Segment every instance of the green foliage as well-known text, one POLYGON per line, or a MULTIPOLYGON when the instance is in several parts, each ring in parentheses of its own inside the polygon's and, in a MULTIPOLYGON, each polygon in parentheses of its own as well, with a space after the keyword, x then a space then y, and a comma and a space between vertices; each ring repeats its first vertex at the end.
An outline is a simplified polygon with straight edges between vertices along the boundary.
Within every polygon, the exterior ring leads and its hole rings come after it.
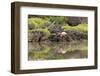
POLYGON ((55 21, 56 24, 65 24, 68 19, 66 18, 68 17, 60 16, 50 16, 50 21, 53 22, 55 21))
POLYGON ((69 26, 68 24, 63 26, 62 25, 62 29, 65 31, 70 30, 80 31, 83 32, 87 32, 88 28, 87 30, 87 24, 85 22, 84 24, 80 24, 76 26, 69 26))
POLYGON ((77 27, 80 31, 87 32, 88 30, 88 25, 85 23, 81 24, 80 23, 77 27))
POLYGON ((76 26, 71 26, 67 24, 68 18, 70 17, 60 16, 30 16, 28 19, 28 32, 33 33, 32 36, 33 34, 33 39, 32 37, 33 40, 31 41, 38 41, 49 40, 47 38, 51 36, 52 33, 56 33, 54 34, 61 32, 65 31, 65 32, 69 30, 77 31, 82 32, 87 32, 87 26, 89 26, 85 23, 80 24, 76 26))
POLYGON ((48 29, 47 28, 43 29, 39 28, 39 29, 30 30, 29 32, 38 32, 43 33, 46 37, 50 36, 50 33, 48 29))
MULTIPOLYGON (((67 42, 66 44, 67 40, 64 42, 60 36, 60 33, 65 31, 67 34, 67 31, 73 31, 76 32, 74 31, 82 32, 84 34, 85 31, 87 34, 88 29, 88 25, 85 23, 80 24, 76 26, 72 26, 68 25, 68 21, 67 23, 69 17, 61 16, 32 16, 28 17, 28 33, 31 33, 32 37, 31 43, 35 43, 34 44, 33 46, 32 44, 30 49, 30 44, 28 50, 29 50, 28 54, 29 56, 29 60, 37 60, 52 59, 67 59, 67 57, 69 54, 73 56, 75 52, 75 55, 77 51, 83 55, 84 57, 82 58, 85 58, 86 57, 88 48, 87 47, 87 41, 85 42, 81 42, 83 41, 78 42, 78 41, 74 39, 68 43, 67 42), (56 42, 54 42, 50 41, 50 37, 53 39, 56 41, 57 38, 61 39, 61 41, 63 41, 63 43, 60 43, 60 41, 55 43, 56 42), (53 36, 54 34, 54 37, 52 37, 50 36, 53 36), (39 44, 36 44, 37 43, 39 44)), ((71 38, 70 32, 65 36, 63 36, 67 38, 67 37, 69 34, 70 38, 71 38)))
POLYGON ((28 25, 33 27, 33 29, 36 28, 41 28, 45 26, 45 23, 49 23, 49 22, 40 18, 29 18, 28 21, 28 25))

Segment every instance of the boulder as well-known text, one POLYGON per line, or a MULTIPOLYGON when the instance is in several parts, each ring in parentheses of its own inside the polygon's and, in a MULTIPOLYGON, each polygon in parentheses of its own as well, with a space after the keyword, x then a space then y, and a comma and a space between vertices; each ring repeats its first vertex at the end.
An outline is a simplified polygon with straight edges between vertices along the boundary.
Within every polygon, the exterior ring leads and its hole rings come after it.
POLYGON ((69 17, 67 23, 71 26, 77 26, 79 24, 84 23, 88 23, 87 17, 69 17))

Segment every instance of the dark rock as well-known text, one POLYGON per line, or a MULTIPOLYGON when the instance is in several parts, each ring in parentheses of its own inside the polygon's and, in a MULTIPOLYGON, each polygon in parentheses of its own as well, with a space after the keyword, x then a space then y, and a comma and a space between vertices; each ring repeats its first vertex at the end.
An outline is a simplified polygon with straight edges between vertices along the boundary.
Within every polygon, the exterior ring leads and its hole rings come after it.
POLYGON ((79 24, 84 23, 88 23, 88 21, 87 17, 69 17, 67 23, 71 26, 77 26, 79 24))

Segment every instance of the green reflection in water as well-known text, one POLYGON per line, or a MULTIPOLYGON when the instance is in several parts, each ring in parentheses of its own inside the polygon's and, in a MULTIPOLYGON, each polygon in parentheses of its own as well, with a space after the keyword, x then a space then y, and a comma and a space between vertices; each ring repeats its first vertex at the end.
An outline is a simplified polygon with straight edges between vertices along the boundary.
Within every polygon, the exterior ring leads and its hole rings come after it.
POLYGON ((69 43, 63 42, 58 43, 60 42, 46 42, 36 43, 38 42, 29 43, 28 48, 28 60, 47 60, 62 59, 76 59, 83 58, 87 58, 88 53, 88 49, 87 40, 82 40, 84 41, 74 41, 69 43))

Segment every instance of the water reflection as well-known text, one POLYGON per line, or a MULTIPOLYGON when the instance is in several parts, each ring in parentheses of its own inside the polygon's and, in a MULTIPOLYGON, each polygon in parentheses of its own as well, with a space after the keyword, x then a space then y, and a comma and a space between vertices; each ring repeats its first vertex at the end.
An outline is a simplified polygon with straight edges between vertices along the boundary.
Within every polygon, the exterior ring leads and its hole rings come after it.
POLYGON ((46 43, 48 42, 35 43, 37 42, 29 43, 28 50, 29 50, 28 53, 28 60, 46 60, 61 59, 74 59, 83 58, 87 58, 87 54, 88 56, 87 51, 87 41, 86 40, 84 41, 78 41, 74 42, 76 41, 68 43, 62 42, 58 43, 54 42, 56 43, 52 42, 54 43, 50 42, 46 43))

